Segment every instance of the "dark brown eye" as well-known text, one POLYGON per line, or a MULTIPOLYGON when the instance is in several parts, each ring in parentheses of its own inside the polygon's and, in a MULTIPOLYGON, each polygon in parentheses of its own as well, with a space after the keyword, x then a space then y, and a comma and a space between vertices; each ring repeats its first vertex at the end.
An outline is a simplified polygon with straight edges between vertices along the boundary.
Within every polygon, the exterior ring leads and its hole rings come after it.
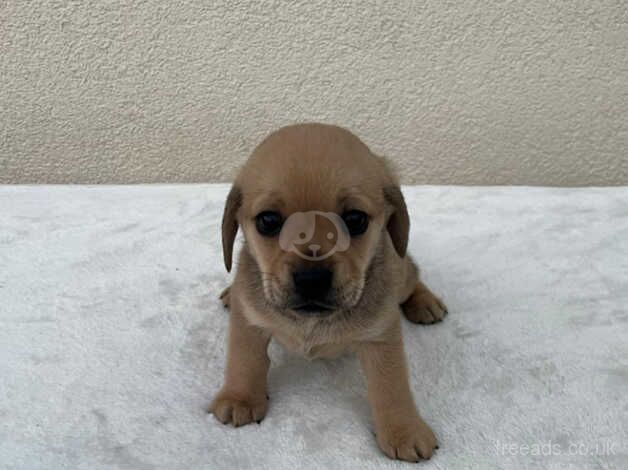
POLYGON ((264 236, 271 237, 277 235, 280 231, 282 227, 283 223, 283 219, 281 215, 277 212, 269 211, 265 211, 258 214, 255 219, 256 221, 256 227, 259 233, 264 236))
POLYGON ((347 227, 349 233, 352 237, 360 235, 366 232, 369 223, 369 219, 367 214, 361 211, 357 210, 350 210, 342 213, 342 218, 347 227))

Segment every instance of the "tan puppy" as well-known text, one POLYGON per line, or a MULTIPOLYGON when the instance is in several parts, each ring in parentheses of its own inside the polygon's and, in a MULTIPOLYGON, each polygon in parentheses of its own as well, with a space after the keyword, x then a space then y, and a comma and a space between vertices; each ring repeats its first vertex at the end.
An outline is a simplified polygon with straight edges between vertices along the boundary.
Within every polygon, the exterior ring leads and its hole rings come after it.
POLYGON ((389 457, 412 461, 430 457, 437 444, 435 436, 418 414, 409 385, 400 327, 400 306, 407 318, 414 323, 431 323, 441 320, 447 312, 445 306, 418 278, 418 269, 406 253, 409 231, 409 217, 399 185, 383 159, 374 155, 358 138, 345 129, 321 124, 303 124, 283 128, 267 137, 255 150, 235 180, 225 206, 222 230, 224 259, 227 270, 231 270, 233 245, 238 228, 243 231, 245 242, 241 251, 233 285, 220 296, 231 311, 225 383, 209 408, 219 421, 238 426, 263 419, 267 409, 267 373, 270 363, 267 353, 268 342, 273 337, 287 348, 309 358, 333 356, 347 350, 357 353, 367 380, 369 397, 379 446, 389 457))

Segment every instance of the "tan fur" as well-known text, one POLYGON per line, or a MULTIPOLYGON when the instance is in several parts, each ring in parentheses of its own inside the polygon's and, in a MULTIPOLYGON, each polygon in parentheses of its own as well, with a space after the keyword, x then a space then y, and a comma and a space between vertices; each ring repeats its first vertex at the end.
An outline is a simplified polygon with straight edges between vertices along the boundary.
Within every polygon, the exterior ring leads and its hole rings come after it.
MULTIPOLYGON (((255 150, 236 179, 226 203, 223 221, 223 249, 226 268, 231 269, 233 244, 238 228, 243 231, 245 242, 239 256, 234 283, 221 294, 224 305, 231 310, 225 383, 209 409, 220 421, 238 426, 262 419, 266 411, 266 376, 270 361, 265 351, 271 336, 288 349, 310 358, 335 356, 347 350, 357 353, 367 379, 369 397, 379 446, 389 457, 412 461, 431 456, 437 442, 433 433, 418 415, 409 386, 400 328, 400 305, 407 319, 416 323, 431 323, 441 320, 447 311, 444 305, 418 278, 418 269, 406 252, 409 230, 409 220, 404 200, 397 181, 382 158, 376 156, 354 135, 342 128, 319 124, 303 124, 283 128, 267 137, 255 150), (349 209, 359 209, 369 214, 370 224, 366 233, 353 239, 348 250, 336 253, 322 261, 305 261, 294 253, 282 250, 276 238, 262 237, 255 229, 255 215, 266 210, 279 211, 285 218, 294 212, 317 211, 340 213, 349 209), (337 305, 332 314, 306 316, 289 309, 292 270, 318 263, 333 271, 337 305)), ((317 227, 313 240, 323 247, 330 244, 317 227)))

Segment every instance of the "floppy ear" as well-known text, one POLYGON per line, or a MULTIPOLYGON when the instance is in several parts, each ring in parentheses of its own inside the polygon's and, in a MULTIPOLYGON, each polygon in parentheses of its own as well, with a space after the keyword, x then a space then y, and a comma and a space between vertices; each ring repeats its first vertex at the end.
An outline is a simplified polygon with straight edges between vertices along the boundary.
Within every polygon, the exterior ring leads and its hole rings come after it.
POLYGON ((404 198, 399 186, 388 186, 383 189, 385 200, 393 206, 393 212, 389 218, 387 224, 387 228, 396 251, 400 257, 404 257, 406 253, 408 242, 410 222, 404 198))
POLYGON ((223 257, 225 266, 228 272, 230 272, 232 264, 233 248, 235 238, 237 233, 238 227, 237 213, 242 203, 242 196, 241 191, 238 186, 233 185, 230 191, 225 204, 222 221, 222 235, 223 257))

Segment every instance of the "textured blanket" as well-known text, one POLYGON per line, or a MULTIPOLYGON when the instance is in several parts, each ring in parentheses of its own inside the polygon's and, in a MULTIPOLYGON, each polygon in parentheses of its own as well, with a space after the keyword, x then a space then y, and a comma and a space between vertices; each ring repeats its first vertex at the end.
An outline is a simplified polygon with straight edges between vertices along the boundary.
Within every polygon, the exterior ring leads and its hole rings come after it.
MULTIPOLYGON (((264 422, 235 429, 219 424, 205 409, 222 382, 228 315, 216 297, 230 280, 222 264, 219 225, 227 186, 220 185, 104 187, 0 187, 0 469, 52 469, 410 468, 411 464, 390 461, 377 449, 362 375, 355 357, 310 361, 290 355, 271 342, 270 407, 264 422)), ((403 323, 412 386, 419 410, 440 439, 440 449, 421 468, 449 469, 628 468, 628 188, 586 189, 407 187, 405 192, 412 219, 410 251, 421 266, 426 283, 446 300, 450 313, 444 322, 430 327, 403 323)))

